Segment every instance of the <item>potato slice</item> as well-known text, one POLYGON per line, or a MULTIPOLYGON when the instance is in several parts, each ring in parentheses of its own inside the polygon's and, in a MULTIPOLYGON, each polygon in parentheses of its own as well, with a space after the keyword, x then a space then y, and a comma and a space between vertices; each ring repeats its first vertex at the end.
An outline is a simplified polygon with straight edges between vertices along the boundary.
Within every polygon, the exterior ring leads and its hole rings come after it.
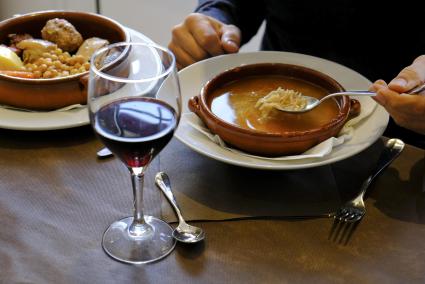
POLYGON ((43 40, 37 39, 27 39, 18 43, 17 46, 19 49, 23 49, 23 58, 25 63, 31 63, 35 61, 39 58, 42 57, 42 54, 51 50, 57 49, 57 45, 51 42, 43 40))
POLYGON ((79 48, 76 54, 84 57, 85 61, 89 61, 93 53, 99 49, 108 45, 109 43, 107 40, 95 37, 91 37, 93 38, 86 39, 79 48))

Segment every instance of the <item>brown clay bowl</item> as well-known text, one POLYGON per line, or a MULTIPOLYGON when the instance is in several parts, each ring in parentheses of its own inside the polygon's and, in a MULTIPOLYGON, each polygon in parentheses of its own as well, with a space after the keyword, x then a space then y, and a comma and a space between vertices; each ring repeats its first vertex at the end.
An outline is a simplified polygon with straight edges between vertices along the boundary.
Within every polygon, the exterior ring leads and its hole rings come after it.
POLYGON ((264 156, 275 156, 295 154, 300 154, 319 143, 329 138, 338 134, 346 121, 360 113, 360 105, 357 100, 353 100, 346 96, 337 97, 336 100, 339 110, 335 116, 326 124, 316 128, 300 131, 290 131, 282 133, 271 133, 244 128, 224 120, 219 117, 211 111, 212 94, 216 89, 250 76, 276 75, 299 79, 313 84, 325 89, 329 93, 345 90, 339 83, 330 77, 318 71, 301 66, 287 64, 271 63, 263 63, 261 64, 243 65, 219 74, 206 83, 203 87, 199 95, 192 97, 189 101, 189 109, 197 115, 213 133, 217 134, 227 143, 234 147, 249 153, 264 156))
MULTIPOLYGON (((8 105, 16 107, 37 110, 51 110, 74 104, 86 104, 87 100, 87 92, 88 72, 82 73, 61 78, 45 79, 30 79, 13 77, 0 74, 0 104, 8 105)), ((98 37, 106 39, 111 43, 130 41, 130 37, 127 31, 121 24, 107 17, 95 14, 85 12, 67 11, 42 11, 22 15, 0 22, 0 43, 6 43, 8 35, 14 33, 28 33, 37 38, 41 38, 41 30, 47 21, 54 18, 60 18, 69 20, 82 35, 84 39, 92 37, 98 37)))

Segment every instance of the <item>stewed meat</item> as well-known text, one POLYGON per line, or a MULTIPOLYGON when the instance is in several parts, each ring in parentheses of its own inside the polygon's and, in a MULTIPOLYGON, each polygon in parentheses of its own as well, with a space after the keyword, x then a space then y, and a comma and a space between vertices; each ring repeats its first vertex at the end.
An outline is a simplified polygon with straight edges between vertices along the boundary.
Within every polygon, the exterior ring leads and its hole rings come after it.
POLYGON ((71 23, 64 19, 55 18, 48 21, 41 31, 42 37, 44 39, 56 43, 58 47, 65 51, 72 52, 78 49, 82 43, 83 39, 81 35, 75 28, 71 23))

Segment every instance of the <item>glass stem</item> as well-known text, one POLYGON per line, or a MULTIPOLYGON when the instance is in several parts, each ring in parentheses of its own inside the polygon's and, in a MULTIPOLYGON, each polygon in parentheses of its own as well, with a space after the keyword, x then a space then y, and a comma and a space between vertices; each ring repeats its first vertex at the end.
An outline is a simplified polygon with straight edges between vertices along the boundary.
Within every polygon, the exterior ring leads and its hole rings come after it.
POLYGON ((145 222, 143 214, 143 198, 144 176, 144 172, 142 168, 131 168, 132 183, 134 203, 134 222, 140 223, 144 223, 145 222))
POLYGON ((133 201, 134 207, 134 219, 132 224, 130 225, 129 230, 130 235, 137 237, 140 237, 147 234, 148 232, 152 230, 151 226, 145 222, 143 210, 143 198, 144 176, 144 168, 143 167, 139 168, 130 168, 131 173, 134 202, 133 201))

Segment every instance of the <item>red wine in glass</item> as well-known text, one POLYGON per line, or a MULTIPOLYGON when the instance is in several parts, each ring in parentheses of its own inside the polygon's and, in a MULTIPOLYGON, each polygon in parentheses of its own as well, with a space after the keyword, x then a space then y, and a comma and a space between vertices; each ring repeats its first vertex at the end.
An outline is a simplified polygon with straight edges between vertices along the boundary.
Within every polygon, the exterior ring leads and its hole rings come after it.
POLYGON ((100 108, 94 115, 94 128, 100 139, 106 146, 130 168, 146 167, 152 159, 166 146, 173 136, 178 120, 177 116, 173 108, 166 103, 157 99, 144 97, 133 97, 114 101, 100 108))

